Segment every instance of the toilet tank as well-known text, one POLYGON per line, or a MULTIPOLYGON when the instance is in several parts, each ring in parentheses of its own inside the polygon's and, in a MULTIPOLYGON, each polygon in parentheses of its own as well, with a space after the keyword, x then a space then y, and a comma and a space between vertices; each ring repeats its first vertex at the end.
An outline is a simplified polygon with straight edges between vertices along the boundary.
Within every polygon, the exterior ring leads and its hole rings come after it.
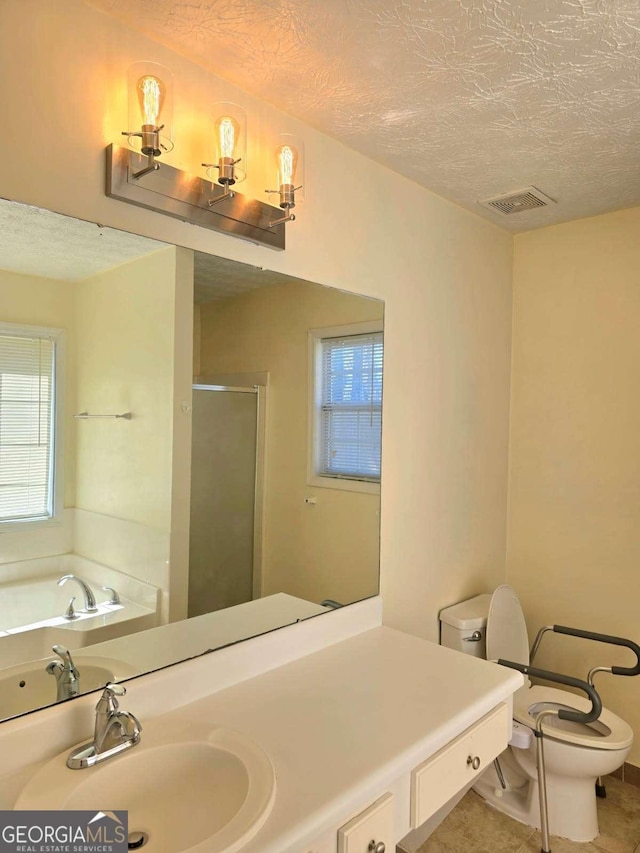
POLYGON ((447 647, 481 658, 486 658, 486 629, 489 606, 492 598, 491 594, 481 594, 441 610, 439 615, 440 623, 440 644, 447 647))

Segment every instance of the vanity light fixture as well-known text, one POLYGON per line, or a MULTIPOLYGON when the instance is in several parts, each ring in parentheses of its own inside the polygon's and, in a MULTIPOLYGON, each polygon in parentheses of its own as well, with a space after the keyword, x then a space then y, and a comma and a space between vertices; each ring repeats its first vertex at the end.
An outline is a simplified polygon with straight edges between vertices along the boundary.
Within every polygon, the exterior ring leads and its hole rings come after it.
POLYGON ((227 101, 214 104, 214 124, 215 162, 202 164, 207 170, 206 177, 189 174, 168 164, 159 165, 157 158, 173 149, 172 127, 173 85, 171 73, 160 64, 149 62, 136 62, 129 70, 129 130, 121 132, 128 138, 129 147, 109 145, 106 151, 106 196, 184 221, 279 250, 285 249, 285 222, 295 219, 290 210, 296 205, 295 193, 302 188, 295 185, 296 165, 300 176, 300 142, 283 141, 278 153, 279 173, 278 179, 280 207, 241 195, 233 187, 246 178, 246 114, 243 108, 227 101), (286 211, 286 216, 276 218, 282 209, 286 211))
POLYGON ((203 163, 207 176, 215 183, 219 183, 224 189, 224 193, 207 201, 210 207, 224 200, 233 198, 236 194, 231 191, 230 187, 246 178, 246 154, 244 150, 246 138, 246 113, 242 108, 235 104, 228 102, 220 102, 214 105, 214 114, 216 118, 214 122, 214 133, 217 163, 203 163), (242 162, 242 169, 236 169, 236 165, 242 162))
POLYGON ((130 146, 147 157, 147 165, 131 175, 136 180, 153 171, 157 171, 160 167, 155 158, 173 149, 172 132, 172 75, 167 69, 157 63, 149 62, 137 62, 132 65, 128 73, 129 115, 129 126, 134 127, 141 121, 141 129, 137 131, 122 131, 123 135, 127 136, 130 146))
POLYGON ((303 188, 303 184, 295 186, 296 175, 302 175, 303 147, 301 142, 288 134, 282 134, 281 143, 275 150, 278 190, 265 190, 271 194, 278 192, 279 196, 279 207, 285 211, 285 216, 270 222, 268 227, 274 227, 288 221, 294 221, 296 217, 291 211, 296 205, 295 192, 303 188))

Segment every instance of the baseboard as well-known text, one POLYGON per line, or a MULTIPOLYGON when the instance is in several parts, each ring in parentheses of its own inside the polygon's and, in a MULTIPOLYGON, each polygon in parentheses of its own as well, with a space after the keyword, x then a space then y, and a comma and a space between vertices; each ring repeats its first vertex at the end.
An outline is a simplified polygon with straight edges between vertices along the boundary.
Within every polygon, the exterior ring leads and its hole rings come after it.
POLYGON ((625 762, 623 766, 609 775, 626 782, 636 787, 640 787, 640 767, 625 762))

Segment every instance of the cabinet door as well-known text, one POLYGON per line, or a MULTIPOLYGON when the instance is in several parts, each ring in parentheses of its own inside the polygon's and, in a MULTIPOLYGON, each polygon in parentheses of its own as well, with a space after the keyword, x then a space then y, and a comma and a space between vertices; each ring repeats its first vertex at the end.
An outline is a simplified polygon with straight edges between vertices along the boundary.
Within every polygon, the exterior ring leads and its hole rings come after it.
POLYGON ((338 830, 338 853, 393 853, 395 846, 394 833, 393 797, 392 793, 386 793, 366 809, 338 830))
POLYGON ((415 828, 419 826, 481 773, 496 756, 506 748, 510 737, 511 719, 506 705, 501 704, 461 735, 412 771, 411 784, 411 827, 415 828))

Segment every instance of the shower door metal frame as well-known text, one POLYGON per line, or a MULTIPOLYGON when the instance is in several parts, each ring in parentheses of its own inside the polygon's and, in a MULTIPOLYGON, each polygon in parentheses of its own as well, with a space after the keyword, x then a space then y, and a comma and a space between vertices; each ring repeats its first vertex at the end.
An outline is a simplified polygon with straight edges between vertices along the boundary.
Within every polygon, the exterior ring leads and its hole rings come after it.
POLYGON ((192 385, 192 390, 199 390, 215 392, 224 392, 247 393, 256 395, 256 436, 255 461, 254 506, 253 541, 252 596, 254 600, 262 597, 263 576, 263 552, 265 465, 266 416, 266 385, 258 384, 250 386, 237 386, 217 384, 204 377, 196 377, 192 385))

